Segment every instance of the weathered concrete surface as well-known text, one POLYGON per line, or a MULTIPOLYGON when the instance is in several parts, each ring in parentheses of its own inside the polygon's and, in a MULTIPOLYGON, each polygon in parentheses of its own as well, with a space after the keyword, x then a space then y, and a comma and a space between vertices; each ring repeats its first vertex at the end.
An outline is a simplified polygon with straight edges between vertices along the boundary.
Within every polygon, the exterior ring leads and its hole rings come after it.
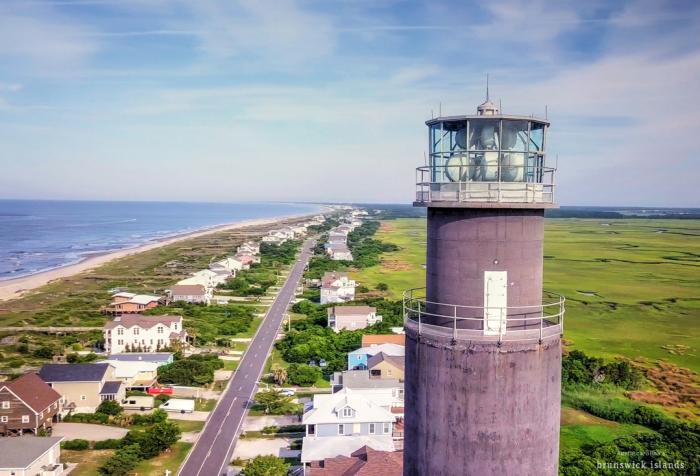
MULTIPOLYGON (((542 297, 544 218, 542 209, 449 209, 429 208, 427 229, 426 292, 428 301, 466 306, 484 307, 484 271, 508 271, 508 306, 540 306, 542 297)), ((483 317, 483 310, 458 309, 459 317, 483 317)), ((454 308, 432 306, 429 312, 452 315, 454 308)), ((481 322, 460 321, 460 327, 481 328, 481 322)))
POLYGON ((453 344, 450 338, 420 337, 413 331, 407 328, 405 397, 406 409, 404 475, 486 476, 490 475, 537 476, 557 475, 559 448, 561 343, 559 338, 551 338, 540 344, 503 343, 500 347, 496 344, 464 341, 453 344))

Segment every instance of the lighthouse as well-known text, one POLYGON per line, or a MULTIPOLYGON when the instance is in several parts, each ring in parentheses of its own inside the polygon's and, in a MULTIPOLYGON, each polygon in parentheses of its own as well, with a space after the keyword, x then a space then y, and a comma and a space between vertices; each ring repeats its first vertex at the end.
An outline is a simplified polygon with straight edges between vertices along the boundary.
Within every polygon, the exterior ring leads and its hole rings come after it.
POLYGON ((504 475, 554 475, 558 474, 561 370, 561 337, 563 332, 564 298, 543 291, 544 210, 555 207, 555 169, 546 165, 547 121, 530 116, 505 115, 488 99, 477 107, 476 114, 433 118, 427 122, 429 143, 428 165, 416 168, 416 206, 427 207, 426 287, 404 292, 404 310, 406 338, 404 475, 504 475))

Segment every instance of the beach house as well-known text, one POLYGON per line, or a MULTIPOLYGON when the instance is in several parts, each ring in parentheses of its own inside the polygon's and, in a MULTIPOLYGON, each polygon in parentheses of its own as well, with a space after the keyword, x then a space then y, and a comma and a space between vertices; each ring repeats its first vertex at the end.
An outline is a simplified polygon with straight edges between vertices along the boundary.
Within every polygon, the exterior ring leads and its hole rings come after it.
POLYGON ((342 260, 347 261, 353 261, 353 256, 351 252, 348 247, 344 244, 333 244, 333 243, 328 246, 326 251, 332 260, 338 261, 342 260))
POLYGON ((389 355, 384 352, 380 352, 368 358, 367 365, 370 377, 382 379, 398 379, 401 383, 404 380, 405 356, 389 355))
POLYGON ((337 333, 344 329, 349 330, 353 330, 362 329, 374 324, 382 321, 382 316, 377 316, 375 307, 365 306, 335 306, 327 309, 328 326, 337 333))
POLYGON ((309 476, 389 476, 403 476, 403 451, 378 451, 368 446, 364 446, 347 456, 338 456, 311 463, 306 474, 309 476))
POLYGON ((129 292, 119 292, 112 295, 112 302, 106 307, 102 309, 102 313, 113 314, 136 313, 151 309, 159 305, 162 298, 158 296, 152 295, 131 293, 129 292))
POLYGON ((348 353, 348 369, 368 369, 368 362, 371 357, 382 352, 390 356, 394 356, 404 358, 405 354, 405 347, 401 345, 387 343, 387 344, 374 345, 357 349, 348 353))
POLYGON ((305 430, 302 446, 301 462, 305 464, 341 455, 348 456, 365 445, 381 451, 394 451, 393 428, 396 417, 390 409, 373 400, 373 395, 362 391, 345 388, 338 392, 330 394, 316 394, 304 413, 302 420, 305 430))
POLYGON ((125 395, 125 388, 115 376, 115 368, 107 363, 93 364, 46 364, 39 370, 39 377, 63 397, 63 404, 61 414, 70 412, 81 413, 93 413, 103 400, 114 400, 121 401, 125 395))
POLYGON ((147 316, 139 314, 126 314, 117 317, 105 324, 104 331, 105 349, 107 353, 120 353, 126 350, 130 350, 142 352, 156 352, 170 347, 187 345, 187 333, 183 326, 183 317, 176 315, 167 315, 147 316))
POLYGON ((35 373, 27 373, 11 381, 0 383, 0 432, 3 436, 18 435, 28 432, 38 435, 39 430, 50 430, 57 415, 61 410, 63 400, 62 396, 47 384, 35 373))
POLYGON ((210 305, 213 293, 212 288, 208 288, 202 284, 183 284, 179 283, 171 287, 169 294, 170 294, 170 300, 173 302, 181 301, 190 303, 210 305))
POLYGON ((347 273, 339 272, 325 272, 321 281, 320 304, 341 303, 353 300, 355 296, 355 290, 356 282, 348 277, 347 273))
POLYGON ((0 438, 0 476, 59 476, 67 474, 60 460, 61 454, 60 444, 64 437, 39 437, 27 436, 20 438, 0 438))

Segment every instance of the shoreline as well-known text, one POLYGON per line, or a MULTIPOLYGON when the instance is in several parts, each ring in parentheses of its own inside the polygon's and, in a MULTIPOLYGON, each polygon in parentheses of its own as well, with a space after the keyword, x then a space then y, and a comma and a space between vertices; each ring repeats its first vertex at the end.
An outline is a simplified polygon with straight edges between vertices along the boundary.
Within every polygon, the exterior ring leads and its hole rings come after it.
POLYGON ((22 297, 25 293, 57 280, 65 278, 84 272, 93 270, 102 265, 117 259, 155 249, 188 239, 207 235, 219 232, 233 230, 250 226, 268 225, 284 220, 300 218, 327 213, 329 209, 322 207, 319 211, 312 213, 307 213, 266 218, 244 220, 169 236, 147 243, 133 247, 110 251, 95 252, 76 263, 68 264, 44 271, 29 275, 0 281, 0 303, 22 297))

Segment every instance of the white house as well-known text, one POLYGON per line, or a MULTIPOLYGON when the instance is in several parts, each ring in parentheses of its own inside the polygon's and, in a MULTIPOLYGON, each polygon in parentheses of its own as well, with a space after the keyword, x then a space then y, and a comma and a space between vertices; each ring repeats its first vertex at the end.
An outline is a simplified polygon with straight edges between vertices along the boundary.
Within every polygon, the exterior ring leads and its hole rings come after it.
POLYGON ((328 315, 328 326, 337 333, 344 329, 351 330, 361 329, 382 321, 382 316, 377 316, 375 307, 365 306, 336 306, 327 309, 328 315))
POLYGON ((210 305, 213 293, 213 289, 200 284, 181 284, 182 282, 171 287, 170 292, 170 298, 172 302, 182 301, 190 303, 210 305))
POLYGON ((303 439, 301 461, 305 464, 310 462, 341 455, 348 456, 357 449, 365 445, 380 451, 393 451, 395 447, 392 435, 396 416, 389 407, 375 400, 376 393, 344 388, 338 392, 330 394, 315 394, 311 405, 307 408, 303 416, 302 423, 305 427, 306 435, 303 439))
POLYGON ((124 352, 128 345, 130 349, 139 348, 146 352, 155 352, 175 344, 180 345, 187 345, 187 333, 183 326, 183 316, 170 315, 148 316, 137 314, 124 314, 105 324, 104 329, 105 350, 108 354, 124 352))
POLYGON ((344 244, 330 244, 327 248, 327 252, 332 260, 340 261, 338 260, 352 261, 353 257, 351 252, 348 247, 344 244))
POLYGON ((320 299, 320 304, 339 303, 350 301, 354 299, 356 282, 349 279, 347 273, 335 272, 327 272, 322 276, 320 299))
POLYGON ((214 262, 210 267, 220 267, 229 270, 234 276, 237 271, 241 271, 243 268, 243 263, 233 257, 228 257, 218 261, 214 262))

